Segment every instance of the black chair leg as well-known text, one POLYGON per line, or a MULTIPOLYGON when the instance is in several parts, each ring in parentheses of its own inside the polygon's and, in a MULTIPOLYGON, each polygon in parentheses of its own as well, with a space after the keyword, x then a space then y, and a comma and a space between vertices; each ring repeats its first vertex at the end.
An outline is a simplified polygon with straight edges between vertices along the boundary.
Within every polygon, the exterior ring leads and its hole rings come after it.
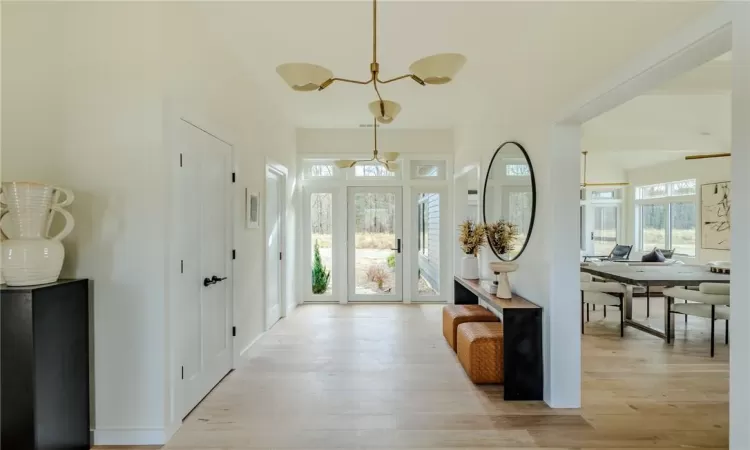
MULTIPOLYGON (((686 325, 688 321, 688 315, 686 314, 684 314, 684 321, 686 325)), ((686 300, 683 302, 686 304, 689 302, 686 300)))
POLYGON ((726 320, 725 323, 725 344, 728 345, 729 343, 729 320, 726 320))
POLYGON ((592 304, 593 311, 596 311, 596 304, 594 304, 593 306, 592 304))
POLYGON ((606 320, 607 314, 607 308, 605 304, 603 307, 603 316, 606 320))
POLYGON ((713 359, 714 356, 714 347, 715 319, 715 305, 711 305, 711 345, 710 354, 713 359))
POLYGON ((646 295, 647 305, 646 309, 647 309, 646 313, 646 317, 649 318, 650 316, 650 286, 647 285, 646 288, 646 295))
POLYGON ((667 311, 665 311, 666 317, 666 328, 665 332, 666 336, 666 340, 667 344, 671 343, 671 330, 673 317, 670 305, 669 298, 669 297, 666 298, 667 302, 667 311))
POLYGON ((620 333, 621 337, 624 337, 624 294, 620 294, 620 333))
POLYGON ((590 320, 590 310, 588 302, 586 305, 586 322, 589 322, 590 320))

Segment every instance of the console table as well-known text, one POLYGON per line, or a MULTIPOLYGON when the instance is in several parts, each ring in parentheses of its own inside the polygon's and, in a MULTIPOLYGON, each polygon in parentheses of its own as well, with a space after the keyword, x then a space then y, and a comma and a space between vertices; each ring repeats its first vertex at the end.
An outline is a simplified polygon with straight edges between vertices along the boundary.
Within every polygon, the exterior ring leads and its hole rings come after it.
POLYGON ((543 379, 542 320, 542 308, 525 298, 514 295, 512 299, 501 299, 482 289, 478 281, 466 280, 456 276, 454 280, 455 304, 479 304, 480 300, 503 321, 504 387, 504 400, 543 400, 543 379))
POLYGON ((89 344, 88 340, 89 320, 88 280, 61 280, 52 284, 23 287, 8 287, 3 284, 0 295, 0 447, 4 449, 32 450, 43 449, 89 450, 90 446, 89 415, 89 344))

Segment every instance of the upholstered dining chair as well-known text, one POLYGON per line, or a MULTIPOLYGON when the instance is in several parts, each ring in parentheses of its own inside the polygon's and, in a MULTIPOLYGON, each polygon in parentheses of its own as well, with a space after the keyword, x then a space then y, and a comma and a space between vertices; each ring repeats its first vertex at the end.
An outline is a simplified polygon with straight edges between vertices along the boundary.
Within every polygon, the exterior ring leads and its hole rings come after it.
POLYGON ((624 336, 624 309, 623 302, 626 291, 626 287, 620 283, 612 282, 595 282, 592 275, 587 273, 580 273, 581 291, 581 333, 584 334, 584 322, 589 322, 589 305, 599 305, 603 306, 605 319, 607 312, 606 306, 613 306, 619 308, 620 312, 620 337, 624 336))
POLYGON ((668 288, 663 291, 663 295, 667 298, 668 310, 668 317, 666 334, 668 343, 672 342, 674 329, 674 314, 676 313, 706 318, 710 319, 711 334, 710 339, 711 344, 710 355, 714 358, 715 334, 715 320, 725 320, 726 331, 724 343, 729 344, 730 294, 730 285, 723 283, 701 283, 697 290, 678 287, 668 288), (675 298, 682 299, 687 302, 678 304, 673 303, 675 298))

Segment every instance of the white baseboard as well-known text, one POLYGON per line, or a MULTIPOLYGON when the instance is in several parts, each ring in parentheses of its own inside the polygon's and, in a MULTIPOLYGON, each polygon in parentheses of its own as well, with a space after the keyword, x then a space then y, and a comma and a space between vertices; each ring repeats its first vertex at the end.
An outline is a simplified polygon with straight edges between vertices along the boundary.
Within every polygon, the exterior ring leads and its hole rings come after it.
POLYGON ((243 358, 253 345, 258 342, 258 340, 266 334, 266 332, 262 332, 264 333, 261 333, 255 338, 240 352, 239 357, 243 358))
POLYGON ((93 445, 104 446, 129 446, 152 445, 164 445, 181 424, 178 423, 176 427, 170 427, 170 429, 158 428, 99 428, 91 430, 91 438, 93 445))

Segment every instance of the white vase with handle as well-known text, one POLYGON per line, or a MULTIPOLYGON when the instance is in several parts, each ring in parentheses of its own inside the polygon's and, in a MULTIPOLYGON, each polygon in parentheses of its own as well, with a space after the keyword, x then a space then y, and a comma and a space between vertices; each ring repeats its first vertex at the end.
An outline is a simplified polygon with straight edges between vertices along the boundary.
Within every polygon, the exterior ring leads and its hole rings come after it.
POLYGON ((477 257, 472 254, 467 254, 462 258, 461 271, 461 278, 469 280, 474 280, 479 279, 479 270, 478 261, 477 257))
POLYGON ((72 192, 66 189, 33 182, 6 182, 1 184, 3 199, 0 203, 0 229, 3 238, 1 256, 3 278, 8 286, 28 286, 55 282, 59 277, 65 254, 61 240, 70 234, 74 226, 74 220, 71 214, 63 208, 71 204, 74 199, 72 192), (55 212, 61 214, 65 220, 64 230, 54 236, 49 236, 49 232, 55 212), (64 195, 63 201, 59 201, 60 194, 64 195))

